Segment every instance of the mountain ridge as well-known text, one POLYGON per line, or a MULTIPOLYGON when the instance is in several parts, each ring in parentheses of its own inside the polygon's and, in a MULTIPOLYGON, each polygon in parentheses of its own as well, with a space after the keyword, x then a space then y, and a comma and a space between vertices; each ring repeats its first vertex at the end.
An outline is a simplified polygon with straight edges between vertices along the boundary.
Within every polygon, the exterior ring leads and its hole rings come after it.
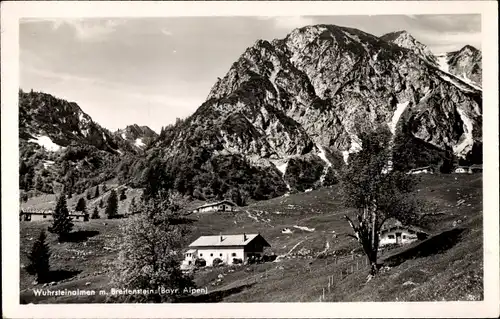
MULTIPOLYGON (((357 135, 367 127, 384 127, 390 131, 395 140, 409 146, 419 144, 419 149, 412 150, 417 156, 405 164, 401 158, 396 166, 402 169, 428 164, 437 165, 452 153, 464 159, 478 158, 477 153, 482 147, 482 105, 481 90, 440 68, 438 59, 434 61, 428 57, 426 47, 404 32, 391 33, 378 37, 356 29, 331 25, 315 25, 295 29, 282 39, 258 40, 233 63, 224 77, 218 78, 210 90, 206 100, 191 116, 163 128, 159 135, 137 125, 131 125, 112 134, 112 140, 117 143, 134 142, 147 136, 148 142, 139 147, 131 145, 131 154, 140 153, 124 165, 119 165, 125 172, 121 178, 135 185, 142 185, 141 171, 151 169, 153 159, 160 159, 160 165, 171 181, 166 186, 200 199, 246 196, 256 199, 273 197, 295 190, 302 191, 335 182, 337 171, 348 163, 349 154, 358 151, 362 146, 357 135), (131 166, 139 168, 129 172, 131 166)), ((394 146, 395 154, 402 149, 400 144, 394 146)))

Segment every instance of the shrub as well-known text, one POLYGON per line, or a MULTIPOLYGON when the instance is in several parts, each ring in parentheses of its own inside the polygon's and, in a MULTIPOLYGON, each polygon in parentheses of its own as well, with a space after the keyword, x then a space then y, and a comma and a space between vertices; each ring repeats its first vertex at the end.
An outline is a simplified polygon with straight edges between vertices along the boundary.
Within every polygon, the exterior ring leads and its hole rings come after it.
POLYGON ((215 258, 213 261, 213 267, 216 267, 224 263, 223 262, 220 258, 215 258))
POLYGON ((240 258, 233 258, 233 264, 242 264, 243 262, 244 261, 240 258))
POLYGON ((91 217, 93 219, 98 219, 100 218, 98 210, 97 206, 96 208, 95 206, 92 214, 91 217))
POLYGON ((196 267, 205 267, 206 265, 206 260, 202 258, 197 258, 199 259, 196 259, 194 264, 195 264, 196 267))

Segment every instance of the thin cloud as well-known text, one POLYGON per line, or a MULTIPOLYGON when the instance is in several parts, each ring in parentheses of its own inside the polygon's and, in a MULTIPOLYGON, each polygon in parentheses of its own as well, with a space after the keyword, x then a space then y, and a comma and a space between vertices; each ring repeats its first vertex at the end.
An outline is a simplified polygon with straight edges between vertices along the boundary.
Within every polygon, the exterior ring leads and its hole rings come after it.
POLYGON ((287 30, 291 31, 291 30, 309 25, 313 25, 316 24, 316 20, 312 17, 306 16, 261 16, 256 18, 260 20, 268 21, 272 21, 275 28, 287 30))
POLYGON ((99 19, 52 19, 52 29, 57 30, 63 26, 67 26, 71 27, 74 31, 76 36, 79 40, 86 41, 100 41, 106 39, 108 35, 109 35, 116 31, 117 27, 123 24, 124 21, 117 19, 105 19, 107 20, 99 19))
POLYGON ((200 105, 203 101, 199 99, 176 96, 155 94, 146 93, 142 93, 143 88, 139 86, 102 80, 102 79, 80 76, 40 69, 27 65, 21 62, 20 66, 22 75, 28 75, 30 74, 55 81, 60 82, 74 83, 75 85, 92 91, 92 87, 97 87, 100 89, 105 89, 121 95, 140 100, 144 103, 151 103, 192 109, 200 105))
POLYGON ((173 34, 172 32, 168 30, 163 28, 162 30, 161 28, 161 33, 166 36, 172 36, 173 34))

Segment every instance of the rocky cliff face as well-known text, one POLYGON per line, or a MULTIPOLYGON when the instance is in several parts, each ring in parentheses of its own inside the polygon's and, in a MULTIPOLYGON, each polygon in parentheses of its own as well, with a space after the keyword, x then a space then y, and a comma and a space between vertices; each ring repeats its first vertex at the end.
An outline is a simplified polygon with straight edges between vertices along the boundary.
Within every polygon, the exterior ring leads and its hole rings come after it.
POLYGON ((224 78, 218 80, 212 88, 206 101, 184 125, 170 145, 174 152, 179 151, 193 135, 197 128, 206 128, 211 132, 199 137, 199 142, 213 150, 213 154, 239 154, 251 159, 255 164, 277 168, 285 175, 288 160, 304 156, 322 160, 326 168, 330 166, 337 167, 348 160, 349 154, 360 149, 357 134, 368 127, 384 126, 396 135, 402 122, 408 125, 413 136, 438 149, 453 149, 456 155, 464 157, 472 150, 474 144, 481 143, 481 92, 473 86, 441 70, 436 66, 434 57, 426 47, 414 40, 406 33, 394 33, 379 38, 358 30, 330 25, 319 25, 296 29, 285 38, 271 42, 260 40, 246 50, 232 66, 224 78))
POLYGON ((128 142, 130 145, 139 150, 143 150, 157 138, 159 135, 147 126, 140 126, 136 124, 132 124, 134 125, 130 125, 123 129, 117 130, 114 134, 117 138, 128 142))
POLYGON ((451 52, 447 54, 447 63, 449 67, 449 72, 463 79, 467 82, 474 85, 481 87, 482 85, 482 55, 480 51, 470 45, 466 45, 460 51, 451 52))
POLYGON ((75 103, 56 98, 49 94, 38 92, 25 92, 19 91, 19 133, 20 139, 44 145, 50 150, 58 150, 62 147, 66 147, 73 143, 78 144, 92 145, 99 149, 109 151, 115 151, 117 146, 110 132, 96 123, 75 103))

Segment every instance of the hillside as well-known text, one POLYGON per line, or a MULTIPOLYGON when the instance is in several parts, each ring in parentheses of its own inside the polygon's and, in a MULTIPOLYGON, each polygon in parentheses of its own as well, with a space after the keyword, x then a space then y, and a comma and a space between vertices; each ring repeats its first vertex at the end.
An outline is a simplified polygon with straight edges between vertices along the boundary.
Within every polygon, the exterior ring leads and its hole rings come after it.
MULTIPOLYGON (((423 226, 432 235, 428 240, 398 249, 383 251, 380 260, 384 265, 379 275, 366 283, 368 268, 363 268, 362 259, 357 242, 346 234, 351 232, 342 216, 347 212, 338 199, 338 186, 310 191, 253 203, 236 212, 195 214, 189 215, 193 221, 191 234, 186 240, 186 244, 200 235, 219 233, 230 234, 260 232, 272 246, 268 252, 282 256, 279 261, 249 266, 209 269, 196 272, 194 278, 198 286, 209 288, 209 294, 201 297, 204 301, 251 302, 264 301, 268 302, 285 301, 317 301, 328 282, 328 276, 335 275, 335 284, 324 301, 377 301, 482 300, 482 175, 439 175, 423 175, 418 188, 418 195, 438 205, 438 214, 431 216, 423 226), (327 251, 330 256, 325 259, 314 259, 319 251, 327 251), (289 228, 293 233, 282 233, 282 228, 289 228), (223 274, 223 279, 215 284, 219 274, 223 274), (356 263, 359 270, 349 273, 356 263)), ((51 263, 55 282, 50 289, 109 289, 107 270, 110 262, 116 257, 116 246, 114 240, 124 219, 113 220, 102 219, 76 224, 80 240, 58 244, 54 235, 48 234, 52 252, 51 263)), ((55 302, 103 302, 105 297, 34 297, 31 289, 43 287, 32 283, 33 277, 25 273, 26 255, 39 230, 48 226, 48 222, 22 222, 21 227, 21 301, 38 303, 55 302)), ((137 194, 135 190, 129 190, 128 194, 137 194)))

